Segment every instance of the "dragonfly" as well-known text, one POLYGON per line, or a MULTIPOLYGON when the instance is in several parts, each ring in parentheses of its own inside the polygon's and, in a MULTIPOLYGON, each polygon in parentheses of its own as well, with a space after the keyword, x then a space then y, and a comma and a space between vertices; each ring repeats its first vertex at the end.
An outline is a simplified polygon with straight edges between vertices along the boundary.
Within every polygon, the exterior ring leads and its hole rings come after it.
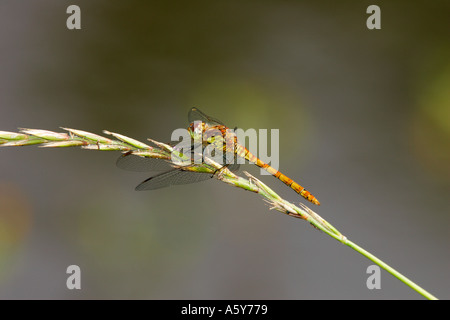
MULTIPOLYGON (((253 154, 244 146, 238 142, 236 133, 219 120, 209 116, 198 109, 194 107, 189 111, 188 116, 189 123, 188 131, 194 141, 201 141, 200 145, 203 151, 206 147, 211 146, 215 149, 220 150, 223 157, 224 166, 233 172, 238 171, 240 167, 236 160, 239 157, 263 169, 299 194, 306 199, 316 205, 321 205, 316 197, 299 184, 266 163, 253 154)), ((200 172, 201 165, 195 163, 193 160, 185 166, 178 166, 174 167, 167 161, 159 159, 136 156, 131 153, 126 153, 119 158, 116 163, 118 167, 127 170, 143 172, 160 171, 155 175, 150 177, 139 184, 135 190, 152 190, 167 187, 173 185, 177 185, 193 183, 203 181, 211 178, 215 174, 200 172)), ((184 146, 183 152, 187 153, 191 152, 191 156, 197 151, 192 147, 184 146)))

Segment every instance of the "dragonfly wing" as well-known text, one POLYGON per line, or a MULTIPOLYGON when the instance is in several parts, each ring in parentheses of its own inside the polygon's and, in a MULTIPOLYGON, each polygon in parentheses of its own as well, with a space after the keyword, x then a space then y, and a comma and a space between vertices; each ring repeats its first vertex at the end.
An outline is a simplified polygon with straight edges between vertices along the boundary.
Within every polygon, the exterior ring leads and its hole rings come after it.
POLYGON ((172 169, 172 166, 166 160, 154 158, 150 158, 133 155, 128 153, 121 156, 117 159, 116 164, 119 168, 130 171, 142 172, 157 171, 166 171, 172 169))
POLYGON ((228 164, 228 168, 230 171, 235 173, 239 171, 240 167, 240 165, 236 163, 234 163, 229 165, 228 164))
MULTIPOLYGON (((116 164, 119 168, 130 171, 140 172, 163 171, 167 171, 173 169, 169 161, 162 159, 138 156, 131 153, 127 153, 122 155, 117 159, 116 164)), ((202 145, 196 146, 195 147, 189 142, 179 143, 181 142, 172 142, 171 144, 175 150, 183 153, 187 158, 194 157, 194 152, 202 154, 202 145)), ((174 157, 174 161, 180 161, 183 160, 178 158, 175 153, 174 157)))
POLYGON ((237 161, 238 158, 236 154, 236 153, 229 152, 225 152, 223 158, 223 162, 224 166, 228 166, 227 167, 230 171, 235 172, 239 171, 240 167, 240 163, 239 165, 237 161))
POLYGON ((189 171, 185 171, 177 169, 175 169, 156 175, 147 179, 137 186, 136 189, 138 191, 159 189, 173 185, 177 185, 188 184, 210 179, 212 176, 209 174, 189 171))
POLYGON ((189 112, 188 115, 188 119, 189 123, 192 123, 196 121, 201 121, 210 125, 225 125, 219 120, 208 116, 197 108, 193 107, 189 112))

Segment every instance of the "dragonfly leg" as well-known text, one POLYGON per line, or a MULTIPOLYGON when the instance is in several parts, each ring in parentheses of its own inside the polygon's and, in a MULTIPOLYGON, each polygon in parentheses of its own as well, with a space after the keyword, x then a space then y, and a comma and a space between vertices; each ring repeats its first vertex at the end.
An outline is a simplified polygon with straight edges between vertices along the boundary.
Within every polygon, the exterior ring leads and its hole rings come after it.
POLYGON ((229 164, 225 164, 225 165, 218 169, 216 169, 214 173, 211 177, 212 178, 217 174, 219 178, 220 179, 223 175, 224 170, 229 166, 229 164))

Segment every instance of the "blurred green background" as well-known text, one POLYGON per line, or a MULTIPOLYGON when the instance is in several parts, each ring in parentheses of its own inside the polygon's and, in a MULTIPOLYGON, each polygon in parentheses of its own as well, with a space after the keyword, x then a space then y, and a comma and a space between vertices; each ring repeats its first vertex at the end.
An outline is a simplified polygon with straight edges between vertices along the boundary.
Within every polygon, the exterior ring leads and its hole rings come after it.
MULTIPOLYGON (((148 137, 168 142, 173 129, 187 126, 187 112, 193 105, 233 127, 280 129, 280 170, 309 189, 323 203, 316 211, 350 238, 440 298, 450 298, 449 212, 450 170, 450 1, 340 1, 126 1, 0 1, 0 130, 15 131, 22 127, 60 131, 60 126, 100 133, 104 128, 144 141, 148 137), (66 8, 71 4, 80 5, 82 30, 69 31, 66 27, 66 8), (371 3, 381 6, 381 30, 366 29, 366 9, 371 3)), ((0 298, 84 299, 91 298, 158 299, 421 299, 419 295, 383 271, 380 291, 366 289, 366 268, 373 263, 303 222, 270 210, 257 195, 213 181, 146 192, 134 192, 134 187, 150 175, 123 171, 114 166, 118 153, 26 147, 0 149, 0 298), (72 264, 81 266, 82 290, 66 289, 66 267, 72 264)), ((261 178, 289 201, 304 201, 274 178, 265 176, 261 178)), ((256 175, 260 170, 245 168, 256 175)))

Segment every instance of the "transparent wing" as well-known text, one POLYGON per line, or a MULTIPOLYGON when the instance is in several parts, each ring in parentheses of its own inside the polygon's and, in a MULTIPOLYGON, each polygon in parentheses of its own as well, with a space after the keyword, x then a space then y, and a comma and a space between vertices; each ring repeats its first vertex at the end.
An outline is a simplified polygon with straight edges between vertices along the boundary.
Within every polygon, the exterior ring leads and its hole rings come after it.
POLYGON ((226 152, 223 157, 223 162, 224 166, 228 166, 227 167, 230 171, 235 172, 239 171, 240 167, 240 163, 239 165, 237 161, 238 158, 236 153, 226 152))
POLYGON ((227 168, 232 172, 236 173, 237 172, 238 172, 240 168, 240 164, 234 163, 230 164, 229 164, 227 168))
POLYGON ((210 125, 225 125, 219 120, 208 116, 197 108, 193 107, 189 112, 188 115, 188 119, 189 123, 193 123, 195 121, 201 121, 210 125))
POLYGON ((185 171, 177 169, 173 169, 173 170, 162 173, 149 178, 144 181, 136 187, 137 191, 149 190, 153 190, 171 186, 172 185, 177 185, 188 184, 203 181, 212 178, 212 175, 205 173, 201 173, 189 171, 185 171))
POLYGON ((118 158, 116 162, 116 166, 122 169, 130 171, 140 172, 161 171, 166 171, 174 168, 170 165, 166 160, 154 158, 150 158, 142 157, 131 154, 124 154, 118 158))
MULTIPOLYGON (((116 166, 122 169, 130 171, 139 172, 154 172, 169 171, 173 169, 170 162, 163 159, 142 157, 128 153, 122 155, 118 158, 116 162, 116 166)), ((185 156, 191 157, 192 163, 188 161, 187 165, 194 163, 194 152, 201 155, 198 156, 201 157, 202 151, 203 146, 201 145, 194 147, 189 144, 181 144, 174 147, 177 151, 182 151, 185 156)), ((236 157, 234 160, 228 167, 231 171, 238 171, 239 166, 236 162, 236 157)), ((224 154, 223 164, 226 164, 226 154, 224 154)), ((229 154, 228 157, 233 157, 233 154, 229 154)), ((174 160, 180 160, 175 156, 174 160)))

